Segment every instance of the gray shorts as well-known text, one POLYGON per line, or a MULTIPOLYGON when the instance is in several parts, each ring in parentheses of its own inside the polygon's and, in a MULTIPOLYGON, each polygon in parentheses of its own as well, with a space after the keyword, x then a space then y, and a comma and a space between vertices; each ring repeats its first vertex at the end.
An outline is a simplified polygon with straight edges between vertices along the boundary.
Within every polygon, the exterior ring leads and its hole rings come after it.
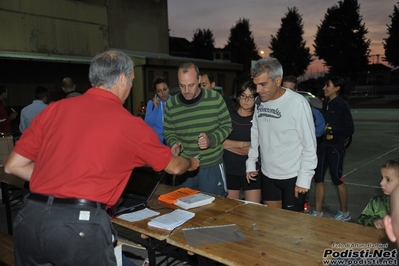
POLYGON ((175 181, 177 186, 182 187, 187 187, 198 190, 203 192, 221 196, 227 196, 227 191, 225 174, 224 163, 219 164, 208 168, 200 169, 194 172, 188 172, 185 174, 177 176, 175 181))

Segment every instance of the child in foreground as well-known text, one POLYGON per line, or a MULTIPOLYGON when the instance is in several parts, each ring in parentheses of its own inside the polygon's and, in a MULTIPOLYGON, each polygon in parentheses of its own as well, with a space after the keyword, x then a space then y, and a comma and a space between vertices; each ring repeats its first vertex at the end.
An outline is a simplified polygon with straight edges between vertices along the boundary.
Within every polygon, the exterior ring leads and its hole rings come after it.
POLYGON ((383 195, 374 196, 362 212, 357 221, 358 224, 362 224, 368 226, 373 226, 379 229, 383 229, 385 228, 383 220, 386 215, 389 214, 390 206, 390 196, 395 187, 399 186, 399 158, 389 160, 383 165, 381 169, 381 173, 382 179, 380 183, 383 195))

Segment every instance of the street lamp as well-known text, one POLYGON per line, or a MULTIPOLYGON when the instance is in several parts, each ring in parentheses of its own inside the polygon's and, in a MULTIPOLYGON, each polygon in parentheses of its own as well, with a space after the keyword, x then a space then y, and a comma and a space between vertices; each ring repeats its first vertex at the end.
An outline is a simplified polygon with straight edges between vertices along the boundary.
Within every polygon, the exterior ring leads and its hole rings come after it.
POLYGON ((262 59, 264 56, 265 52, 262 50, 260 52, 262 59))

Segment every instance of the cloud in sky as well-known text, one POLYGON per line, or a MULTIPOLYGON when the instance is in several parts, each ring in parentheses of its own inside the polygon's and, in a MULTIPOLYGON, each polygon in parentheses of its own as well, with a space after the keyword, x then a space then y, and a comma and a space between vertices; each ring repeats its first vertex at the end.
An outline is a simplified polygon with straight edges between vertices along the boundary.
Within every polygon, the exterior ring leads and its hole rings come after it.
MULTIPOLYGON (((203 0, 199 1, 177 0, 168 0, 169 26, 171 36, 179 37, 183 37, 191 41, 194 33, 196 29, 211 29, 215 38, 215 46, 222 48, 227 42, 231 29, 241 17, 249 20, 255 41, 260 51, 263 50, 267 56, 270 52, 269 48, 271 36, 276 34, 281 25, 281 20, 288 11, 288 8, 297 7, 304 24, 304 37, 307 47, 309 47, 313 53, 313 42, 318 26, 324 18, 328 8, 339 3, 335 0, 299 0, 295 1, 285 0, 203 0)), ((370 54, 378 54, 382 57, 384 56, 383 39, 388 37, 387 32, 387 24, 391 24, 391 20, 389 17, 393 12, 396 1, 388 0, 358 0, 360 7, 360 14, 363 18, 362 22, 364 23, 369 32, 365 37, 371 40, 370 48, 371 50, 370 54)), ((323 68, 318 60, 311 67, 323 68)))

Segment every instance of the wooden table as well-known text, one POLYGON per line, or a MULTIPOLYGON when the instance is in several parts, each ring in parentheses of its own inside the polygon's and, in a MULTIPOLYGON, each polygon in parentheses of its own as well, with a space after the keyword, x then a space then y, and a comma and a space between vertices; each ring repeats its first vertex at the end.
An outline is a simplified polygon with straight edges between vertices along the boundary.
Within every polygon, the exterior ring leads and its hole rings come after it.
POLYGON ((344 251, 345 249, 334 248, 332 244, 358 243, 362 244, 371 243, 389 243, 385 235, 385 231, 352 223, 337 221, 330 218, 316 217, 301 213, 267 207, 263 205, 253 204, 248 204, 235 207, 226 212, 203 221, 199 226, 208 226, 236 224, 248 240, 216 244, 212 244, 193 247, 188 245, 182 230, 174 231, 167 239, 167 243, 184 249, 227 265, 322 265, 322 257, 325 249, 332 248, 337 251, 344 251))
MULTIPOLYGON (((111 220, 114 223, 142 234, 142 236, 148 238, 147 245, 148 255, 150 260, 149 265, 156 265, 155 258, 155 248, 154 239, 162 241, 166 240, 170 236, 171 231, 166 230, 154 227, 148 226, 148 221, 154 218, 153 217, 135 222, 129 222, 125 220, 115 217, 111 220)), ((195 226, 200 224, 205 220, 219 215, 229 210, 245 204, 245 202, 228 199, 223 197, 215 196, 215 200, 210 204, 188 210, 194 212, 195 216, 180 227, 174 230, 180 230, 183 228, 195 226)), ((179 207, 175 205, 167 204, 157 201, 159 195, 170 192, 178 188, 162 184, 161 184, 156 191, 149 202, 148 207, 153 210, 160 212, 160 215, 172 212, 174 209, 178 209, 179 207)))
MULTIPOLYGON (((195 217, 188 221, 179 228, 182 228, 200 223, 208 218, 216 216, 226 211, 245 204, 244 202, 232 200, 222 197, 216 196, 214 202, 210 204, 188 210, 195 213, 195 217)), ((111 220, 114 223, 135 231, 158 240, 164 240, 170 235, 170 231, 154 227, 148 226, 148 221, 154 218, 153 217, 143 220, 135 222, 129 222, 125 220, 115 217, 111 220)), ((149 202, 148 207, 153 210, 160 212, 160 215, 172 212, 174 210, 179 208, 178 206, 170 204, 166 204, 159 201, 158 200, 159 195, 170 192, 178 188, 162 184, 161 183, 149 202)))

